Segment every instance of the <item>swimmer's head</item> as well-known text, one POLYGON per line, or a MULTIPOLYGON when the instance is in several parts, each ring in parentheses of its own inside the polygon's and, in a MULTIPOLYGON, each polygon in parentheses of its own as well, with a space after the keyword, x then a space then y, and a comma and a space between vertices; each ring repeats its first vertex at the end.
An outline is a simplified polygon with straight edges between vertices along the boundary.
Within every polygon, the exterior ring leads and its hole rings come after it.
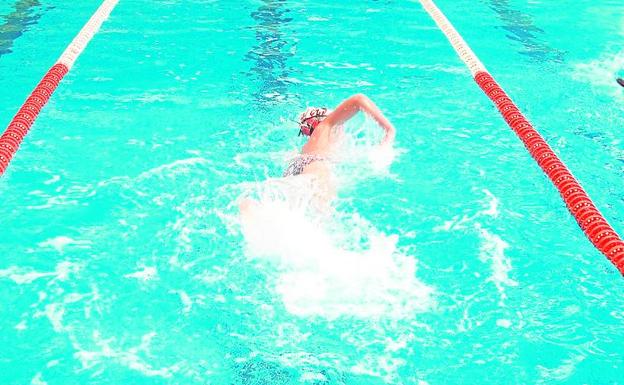
POLYGON ((315 128, 327 117, 328 113, 327 108, 308 107, 299 117, 299 124, 300 128, 299 135, 311 136, 315 128))

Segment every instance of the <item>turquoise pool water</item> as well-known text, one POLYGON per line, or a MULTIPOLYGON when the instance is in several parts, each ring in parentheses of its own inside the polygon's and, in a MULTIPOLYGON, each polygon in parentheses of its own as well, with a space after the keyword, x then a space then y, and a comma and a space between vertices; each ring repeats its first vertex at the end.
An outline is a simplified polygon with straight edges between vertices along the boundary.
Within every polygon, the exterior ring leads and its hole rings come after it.
MULTIPOLYGON (((624 383, 624 281, 607 260, 589 244, 551 185, 481 91, 418 2, 389 1, 276 1, 122 0, 44 110, 0 183, 0 310, 0 384, 14 384, 620 384, 624 383), (358 91, 371 96, 398 128, 396 150, 390 166, 374 149, 375 126, 362 119, 349 125, 345 160, 336 170, 339 186, 336 212, 319 225, 282 206, 280 197, 293 191, 266 179, 280 177, 289 154, 302 144, 291 122, 306 105, 332 105, 358 91), (263 193, 273 219, 242 232, 235 203, 242 195, 263 193)), ((496 0, 438 0, 438 4, 489 69, 570 168, 617 231, 624 233, 622 116, 624 92, 613 79, 624 70, 622 47, 624 7, 620 1, 531 2, 496 0)), ((26 16, 0 19, 19 33, 0 35, 0 46, 10 40, 11 51, 0 55, 0 122, 6 123, 100 2, 60 2, 43 0, 0 3, 0 15, 9 15, 26 3, 26 16)))

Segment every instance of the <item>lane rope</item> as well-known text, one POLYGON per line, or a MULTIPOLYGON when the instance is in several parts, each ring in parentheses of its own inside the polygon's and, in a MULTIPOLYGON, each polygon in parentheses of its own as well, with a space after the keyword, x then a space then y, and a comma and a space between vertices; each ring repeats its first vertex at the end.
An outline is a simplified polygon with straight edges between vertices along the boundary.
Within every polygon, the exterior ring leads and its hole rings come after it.
POLYGON ((454 27, 432 0, 418 0, 447 38, 459 56, 469 68, 478 85, 495 105, 509 126, 523 142, 533 158, 558 190, 568 209, 592 244, 610 260, 620 272, 624 276, 624 242, 608 223, 576 179, 543 138, 533 127, 514 103, 495 80, 454 27))
POLYGON ((95 12, 73 40, 35 88, 14 117, 0 138, 0 177, 5 172, 11 160, 42 109, 58 86, 61 81, 73 66, 76 60, 110 14, 120 0, 105 0, 95 12))

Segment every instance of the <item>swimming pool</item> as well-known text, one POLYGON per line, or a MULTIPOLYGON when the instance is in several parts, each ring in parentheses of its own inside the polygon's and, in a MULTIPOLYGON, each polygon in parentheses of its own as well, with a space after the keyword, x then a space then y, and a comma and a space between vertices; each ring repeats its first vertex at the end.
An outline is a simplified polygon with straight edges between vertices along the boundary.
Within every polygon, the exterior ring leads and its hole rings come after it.
MULTIPOLYGON (((4 228, 0 236, 0 290, 2 301, 0 371, 2 383, 333 384, 621 384, 624 345, 622 276, 587 240, 544 175, 477 86, 436 27, 417 2, 367 1, 324 4, 288 1, 223 2, 122 0, 49 102, 0 182, 4 228), (244 239, 236 219, 236 198, 282 172, 287 155, 301 144, 291 120, 307 105, 333 105, 357 91, 371 96, 397 126, 397 154, 389 169, 377 161, 367 135, 375 130, 368 121, 350 128, 359 150, 337 170, 341 184, 335 218, 324 228, 309 228, 295 215, 276 213, 290 227, 270 226, 250 241, 244 239)), ((439 0, 438 4, 502 85, 575 174, 616 231, 624 229, 624 206, 621 188, 623 150, 620 137, 624 95, 613 79, 624 66, 620 49, 624 8, 618 1, 577 1, 564 7, 548 2, 439 0)), ((29 92, 100 3, 39 1, 29 11, 39 19, 11 38, 11 52, 0 55, 0 121, 8 122, 29 92)), ((6 16, 16 8, 2 4, 0 10, 6 16)))

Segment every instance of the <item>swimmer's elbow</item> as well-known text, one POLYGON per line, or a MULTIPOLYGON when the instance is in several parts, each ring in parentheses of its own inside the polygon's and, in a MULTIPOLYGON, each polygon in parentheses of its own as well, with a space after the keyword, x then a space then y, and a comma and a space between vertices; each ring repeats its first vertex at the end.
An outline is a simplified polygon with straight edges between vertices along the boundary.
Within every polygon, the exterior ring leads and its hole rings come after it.
POLYGON ((361 105, 370 102, 370 99, 365 95, 361 93, 359 93, 351 96, 351 100, 352 100, 358 104, 361 105))
POLYGON ((363 111, 367 113, 371 113, 371 111, 373 104, 371 100, 365 95, 361 93, 358 93, 353 95, 349 98, 352 104, 358 110, 363 111))

